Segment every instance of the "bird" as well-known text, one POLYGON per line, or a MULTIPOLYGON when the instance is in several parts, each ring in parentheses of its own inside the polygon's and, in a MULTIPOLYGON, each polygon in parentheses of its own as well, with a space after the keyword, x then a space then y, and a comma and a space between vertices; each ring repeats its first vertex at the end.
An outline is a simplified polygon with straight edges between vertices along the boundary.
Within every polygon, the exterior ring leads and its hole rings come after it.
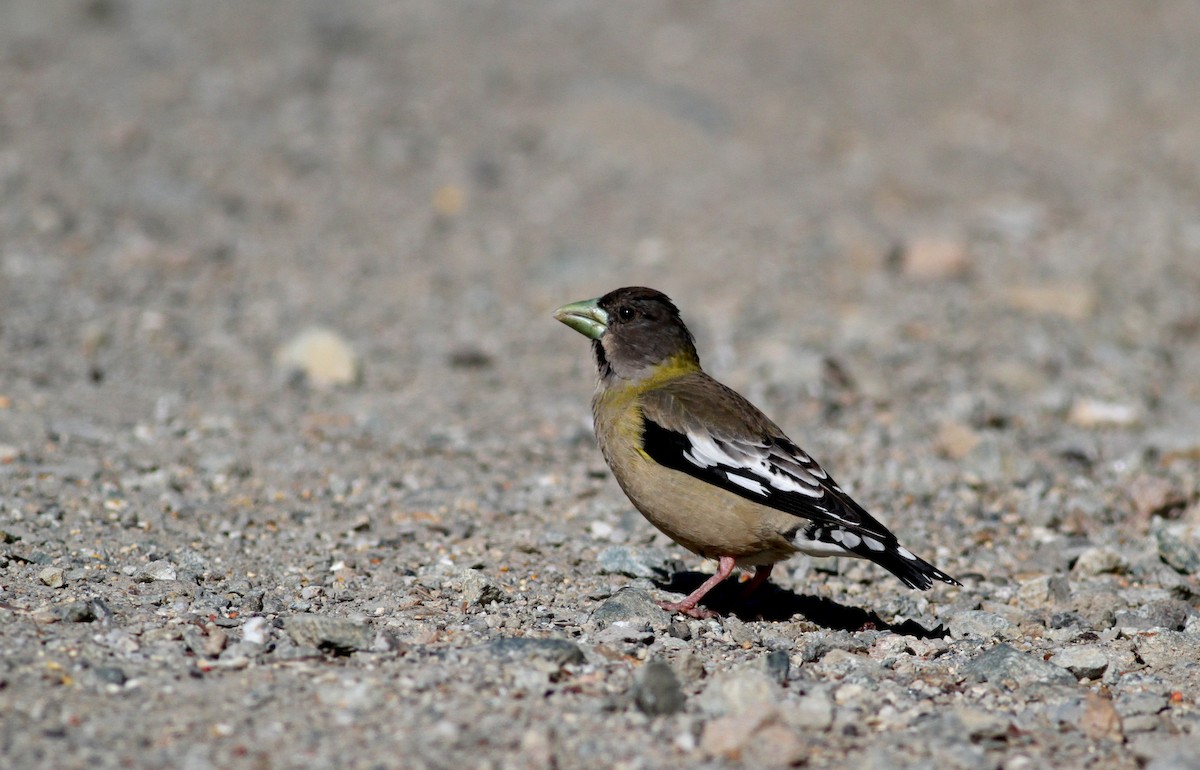
POLYGON ((716 615, 699 602, 737 568, 756 568, 741 595, 745 599, 767 581, 774 565, 799 552, 818 557, 859 557, 875 562, 913 589, 928 590, 935 580, 956 586, 961 583, 901 545, 896 536, 851 498, 825 469, 747 399, 703 371, 693 337, 672 300, 659 290, 643 287, 621 287, 597 298, 563 305, 553 312, 554 318, 590 339, 597 372, 597 386, 591 405, 598 446, 622 491, 649 522, 683 548, 717 562, 717 572, 682 600, 658 602, 666 610, 701 619, 716 615))

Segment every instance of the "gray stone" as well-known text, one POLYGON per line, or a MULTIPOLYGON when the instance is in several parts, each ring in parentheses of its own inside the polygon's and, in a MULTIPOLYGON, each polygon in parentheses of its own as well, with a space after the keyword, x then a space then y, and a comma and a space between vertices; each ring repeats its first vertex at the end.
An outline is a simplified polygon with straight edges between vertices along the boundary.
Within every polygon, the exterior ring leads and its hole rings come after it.
POLYGON ((1078 679, 1097 679, 1102 676, 1109 664, 1108 657, 1100 647, 1092 645, 1067 648, 1059 652, 1051 658, 1050 662, 1068 670, 1078 679))
POLYGON ((1002 739, 1006 737, 1011 722, 1007 717, 992 713, 976 707, 968 706, 959 706, 953 710, 952 715, 961 725, 962 732, 974 740, 987 739, 1002 739))
POLYGON ((1190 575, 1200 573, 1200 539, 1196 535, 1196 528, 1181 525, 1159 527, 1154 533, 1159 555, 1162 561, 1181 573, 1190 575))
POLYGON ((729 635, 733 642, 747 649, 759 643, 758 636, 753 627, 737 618, 732 616, 728 616, 723 618, 721 622, 725 630, 729 635))
POLYGON ((690 626, 686 621, 679 619, 673 619, 669 625, 668 632, 671 637, 677 638, 686 641, 692 639, 692 634, 690 626))
POLYGON ((751 739, 743 748, 744 767, 759 768, 780 768, 795 767, 805 763, 811 752, 811 748, 796 731, 778 723, 768 723, 755 731, 751 739))
POLYGON ((1149 760, 1144 770, 1195 770, 1197 763, 1196 736, 1168 736, 1154 735, 1145 737, 1145 741, 1138 740, 1133 749, 1134 753, 1144 761, 1149 760))
POLYGON ((1072 568, 1073 573, 1080 576, 1092 576, 1109 573, 1117 573, 1122 572, 1127 568, 1127 564, 1122 556, 1112 549, 1104 547, 1091 547, 1080 554, 1072 568))
POLYGON ((676 675, 668 664, 660 660, 651 660, 642 667, 635 682, 633 690, 633 699, 640 711, 649 715, 661 715, 674 713, 683 709, 686 699, 676 675))
POLYGON ((732 761, 741 759, 746 748, 763 722, 761 715, 751 714, 733 714, 713 719, 704 724, 700 737, 700 750, 706 755, 732 761))
POLYGON ((666 552, 658 549, 621 546, 611 546, 601 551, 598 557, 599 571, 603 574, 618 574, 636 578, 645 578, 653 580, 665 580, 669 578, 676 563, 666 552))
POLYGON ((62 620, 66 622, 94 622, 97 618, 91 603, 83 601, 75 601, 61 606, 56 609, 55 614, 62 620))
POLYGON ((311 647, 341 655, 347 655, 358 650, 368 650, 374 641, 374 632, 367 626, 350 620, 311 614, 292 615, 284 619, 284 630, 297 645, 304 647, 311 647))
POLYGON ((116 666, 99 666, 92 670, 98 680, 107 684, 118 685, 122 685, 126 682, 127 678, 125 671, 121 668, 116 666))
POLYGON ((617 621, 597 631, 594 637, 594 641, 599 644, 604 644, 618 647, 628 652, 633 652, 636 647, 652 643, 656 637, 652 628, 647 623, 639 621, 617 621))
POLYGON ((1187 502, 1187 497, 1168 479, 1147 475, 1138 476, 1129 486, 1128 494, 1139 516, 1148 518, 1152 516, 1166 516, 1174 509, 1183 507, 1187 502))
POLYGON ((212 623, 206 623, 202 631, 192 626, 183 632, 183 640, 192 653, 199 657, 217 657, 225 647, 228 640, 227 634, 224 630, 212 623))
POLYGON ((703 711, 711 715, 759 713, 772 710, 777 706, 780 694, 779 688, 762 670, 749 666, 742 667, 724 672, 712 678, 700 695, 700 705, 703 711))
POLYGON ((644 591, 631 587, 624 587, 611 596, 592 612, 589 621, 600 627, 605 627, 619 621, 632 622, 643 621, 656 628, 665 628, 670 620, 670 615, 664 610, 644 591))
POLYGON ((1163 670, 1200 661, 1200 640, 1191 635, 1176 631, 1165 630, 1155 634, 1137 636, 1135 644, 1135 652, 1138 658, 1152 669, 1163 670))
POLYGON ((1023 653, 1006 644, 1001 643, 987 650, 964 666, 963 673, 975 681, 1000 682, 1010 680, 1019 685, 1035 683, 1062 684, 1072 684, 1076 679, 1065 670, 1032 654, 1023 653))
POLYGON ((493 641, 486 645, 487 652, 506 661, 517 662, 533 660, 550 663, 558 666, 570 664, 580 665, 587 661, 581 647, 566 639, 548 638, 505 637, 493 641))
POLYGON ((474 606, 485 606, 494 602, 505 601, 507 597, 501 587, 486 575, 478 570, 464 570, 457 582, 460 587, 460 596, 462 601, 474 606))
POLYGON ((798 647, 798 651, 803 662, 814 662, 820 659, 834 649, 839 649, 854 652, 863 652, 867 650, 867 644, 845 631, 832 631, 828 632, 817 632, 806 634, 804 640, 798 647))
POLYGON ((1069 601, 1071 594, 1071 586, 1066 575, 1053 575, 1039 577, 1021 584, 1016 595, 1021 603, 1029 607, 1036 608, 1054 607, 1069 601))
POLYGON ((1183 630, 1192 612, 1191 606, 1186 602, 1178 599, 1163 599, 1150 602, 1135 611, 1122 611, 1117 613, 1114 622, 1118 628, 1144 630, 1160 628, 1176 631, 1183 630))
POLYGON ((40 581, 44 584, 52 588, 62 588, 65 584, 65 573, 63 569, 59 567, 46 567, 39 572, 38 576, 40 581))
POLYGON ((817 689, 800 696, 798 700, 786 710, 786 717, 789 722, 797 727, 807 730, 819 732, 828 730, 833 725, 835 704, 828 691, 824 689, 817 689))
POLYGON ((1035 470, 1034 463, 1027 453, 1017 450, 996 436, 986 435, 967 453, 962 462, 963 476, 968 482, 975 485, 1009 483, 1019 482, 1030 477, 1035 470))
POLYGON ((1013 627, 1011 623, 1002 617, 994 613, 978 610, 959 612, 949 621, 949 631, 951 636, 956 639, 975 638, 986 639, 997 638, 1007 636, 1013 627))
POLYGON ((781 650, 774 650, 767 653, 762 659, 762 664, 767 675, 770 679, 780 684, 786 683, 790 670, 790 656, 785 652, 781 650))
POLYGON ((219 660, 223 667, 236 669, 246 667, 258 655, 262 652, 261 646, 243 641, 239 641, 229 645, 219 652, 219 660))
POLYGON ((134 574, 134 579, 140 582, 148 583, 158 581, 176 580, 177 574, 175 567, 168 561, 164 560, 154 560, 140 567, 134 574))
POLYGON ((1155 715, 1168 707, 1167 697, 1159 692, 1142 690, 1124 693, 1117 697, 1115 703, 1117 709, 1121 716, 1126 718, 1138 715, 1155 715))

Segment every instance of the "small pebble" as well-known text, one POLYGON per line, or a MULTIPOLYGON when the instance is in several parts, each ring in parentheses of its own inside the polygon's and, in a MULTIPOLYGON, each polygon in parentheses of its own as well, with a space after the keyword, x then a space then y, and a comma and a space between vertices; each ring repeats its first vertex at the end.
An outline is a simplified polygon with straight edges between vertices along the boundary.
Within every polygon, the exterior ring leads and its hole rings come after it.
POLYGON ((485 606, 492 603, 505 601, 507 597, 503 589, 484 573, 478 570, 465 570, 459 577, 457 582, 460 588, 460 600, 471 606, 485 606))
POLYGON ((1035 286, 1020 286, 1010 288, 1007 293, 1007 299, 1011 307, 1020 311, 1036 315, 1055 315, 1076 321, 1083 321, 1091 316, 1095 308, 1097 300, 1095 291, 1089 286, 1081 284, 1043 284, 1035 286))
POLYGON ((177 580, 177 573, 175 567, 169 562, 165 560, 155 560, 138 568, 134 575, 134 579, 140 582, 148 583, 156 581, 177 580))
POLYGON ((303 331, 275 352, 275 366, 288 376, 298 375, 317 389, 326 389, 338 386, 357 384, 361 378, 361 361, 348 343, 337 333, 325 328, 313 327, 303 331))
POLYGON ((675 713, 683 709, 686 699, 679 681, 672 668, 666 663, 660 660, 651 660, 644 665, 639 672, 633 691, 634 701, 642 712, 652 716, 675 713))
POLYGON ((122 668, 115 666, 98 666, 92 671, 98 680, 107 684, 118 685, 123 685, 128 680, 125 672, 122 668))
POLYGON ((980 443, 981 437, 974 429, 964 423, 954 422, 945 422, 940 427, 935 440, 938 451, 944 456, 953 460, 962 460, 980 443))
POLYGON ((1113 549, 1105 547, 1092 547, 1082 552, 1072 567, 1072 573, 1082 577, 1122 572, 1126 569, 1127 565, 1123 557, 1113 549))
POLYGON ((1057 653, 1051 658, 1050 662, 1068 670, 1078 679, 1089 679, 1094 680, 1102 676, 1109 664, 1108 656, 1098 646, 1085 646, 1069 647, 1057 653))
POLYGON ((753 738, 753 734, 763 720, 761 716, 752 713, 746 714, 737 713, 714 719, 705 724, 701 734, 700 750, 708 756, 719 757, 733 761, 740 759, 743 749, 753 738))
POLYGON ((606 600, 594 610, 589 620, 590 623, 603 627, 619 621, 631 622, 642 621, 655 628, 665 628, 672 618, 644 591, 631 587, 624 587, 606 600))
POLYGON ((787 681, 790 670, 790 658, 788 654, 781 650, 774 650, 767 653, 763 658, 764 668, 769 678, 778 683, 783 684, 787 681))
POLYGON ((1008 733, 1010 722, 1007 718, 976 707, 966 706, 961 706, 952 711, 953 715, 960 723, 964 732, 974 740, 987 739, 1003 739, 1008 733))
POLYGON ((1038 577, 1021 584, 1017 592, 1017 597, 1022 604, 1029 607, 1038 609, 1056 607, 1068 601, 1071 595, 1071 588, 1068 578, 1064 575, 1054 575, 1038 577))
POLYGON ((1134 404, 1083 398, 1075 401, 1072 405, 1067 418, 1069 422, 1084 428, 1125 427, 1134 425, 1140 421, 1140 409, 1134 404))
POLYGON ((369 627, 349 620, 318 615, 304 614, 290 616, 284 619, 284 629, 297 645, 312 647, 342 655, 347 655, 355 651, 370 649, 374 639, 374 633, 369 627))
POLYGON ((1008 636, 1013 626, 1008 620, 994 613, 983 611, 965 611, 956 614, 949 622, 950 635, 956 639, 974 638, 987 639, 1008 636))
POLYGON ((766 724, 754 734, 753 739, 746 744, 743 750, 743 755, 746 767, 773 768, 783 768, 801 765, 808 758, 810 747, 795 731, 781 724, 766 724))
POLYGON ((75 601, 62 606, 57 609, 56 614, 62 621, 79 623, 86 622, 92 622, 98 619, 91 602, 75 601))
POLYGON ((58 567, 46 567, 39 572, 38 576, 40 581, 44 584, 52 588, 62 588, 65 584, 65 573, 63 569, 58 567))
POLYGON ((913 238, 898 249, 894 258, 898 261, 902 273, 908 277, 925 281, 939 281, 960 278, 967 274, 971 267, 971 261, 967 246, 964 242, 958 239, 942 236, 926 235, 913 238))
POLYGON ((666 553, 658 549, 628 547, 624 546, 611 546, 601 551, 598 557, 598 567, 601 574, 619 574, 634 578, 647 578, 653 580, 664 580, 669 578, 674 565, 666 553))
POLYGON ((1154 533, 1158 553, 1163 562, 1182 574, 1193 575, 1200 573, 1200 526, 1172 525, 1158 527, 1154 533))
POLYGON ((570 664, 579 665, 586 662, 586 657, 579 646, 565 639, 509 637, 495 640, 485 647, 493 655, 507 661, 541 660, 557 666, 570 664))
POLYGON ((1166 516, 1173 511, 1178 512, 1187 504, 1187 497, 1168 480, 1160 477, 1145 475, 1140 475, 1129 485, 1128 494, 1138 514, 1143 517, 1166 516))
POLYGON ((700 695, 700 707, 707 713, 715 715, 747 713, 772 713, 777 707, 780 695, 779 687, 762 671, 753 667, 745 666, 713 677, 700 695))
POLYGON ((1106 739, 1118 743, 1122 741, 1124 737, 1122 718, 1115 707, 1111 699, 1099 693, 1089 692, 1086 699, 1083 712, 1080 718, 1079 728, 1082 733, 1093 740, 1106 739))
POLYGON ((266 643, 269 637, 270 631, 270 627, 266 619, 262 617, 253 617, 246 620, 242 627, 242 635, 243 641, 247 643, 261 645, 266 643))
POLYGON ((963 673, 975 681, 996 682, 1012 681, 1018 685, 1034 683, 1068 684, 1075 682, 1075 677, 1063 669, 1033 654, 1020 652, 1009 645, 1001 643, 985 651, 963 667, 963 673))
POLYGON ((828 730, 833 725, 834 717, 834 702, 827 691, 819 689, 803 694, 794 704, 790 704, 786 712, 786 718, 793 724, 803 729, 816 732, 822 732, 828 730))

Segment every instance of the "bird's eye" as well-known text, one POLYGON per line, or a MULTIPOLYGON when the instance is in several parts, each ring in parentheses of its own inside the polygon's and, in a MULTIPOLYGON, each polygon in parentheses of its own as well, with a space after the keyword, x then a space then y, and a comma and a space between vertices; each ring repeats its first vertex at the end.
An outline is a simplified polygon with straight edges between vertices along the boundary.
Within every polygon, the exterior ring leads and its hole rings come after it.
POLYGON ((634 317, 635 313, 633 309, 627 306, 619 308, 617 314, 620 321, 629 321, 634 317))

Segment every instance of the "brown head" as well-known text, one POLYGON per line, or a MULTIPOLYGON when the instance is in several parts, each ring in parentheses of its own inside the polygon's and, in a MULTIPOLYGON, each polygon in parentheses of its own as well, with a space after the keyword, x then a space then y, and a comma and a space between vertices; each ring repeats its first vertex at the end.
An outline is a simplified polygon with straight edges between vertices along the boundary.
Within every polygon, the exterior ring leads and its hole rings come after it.
POLYGON ((693 339, 673 302, 664 293, 645 287, 622 287, 595 299, 565 305, 554 312, 555 318, 591 339, 599 373, 602 379, 617 378, 632 381, 641 380, 662 365, 692 369, 700 367, 693 339))

